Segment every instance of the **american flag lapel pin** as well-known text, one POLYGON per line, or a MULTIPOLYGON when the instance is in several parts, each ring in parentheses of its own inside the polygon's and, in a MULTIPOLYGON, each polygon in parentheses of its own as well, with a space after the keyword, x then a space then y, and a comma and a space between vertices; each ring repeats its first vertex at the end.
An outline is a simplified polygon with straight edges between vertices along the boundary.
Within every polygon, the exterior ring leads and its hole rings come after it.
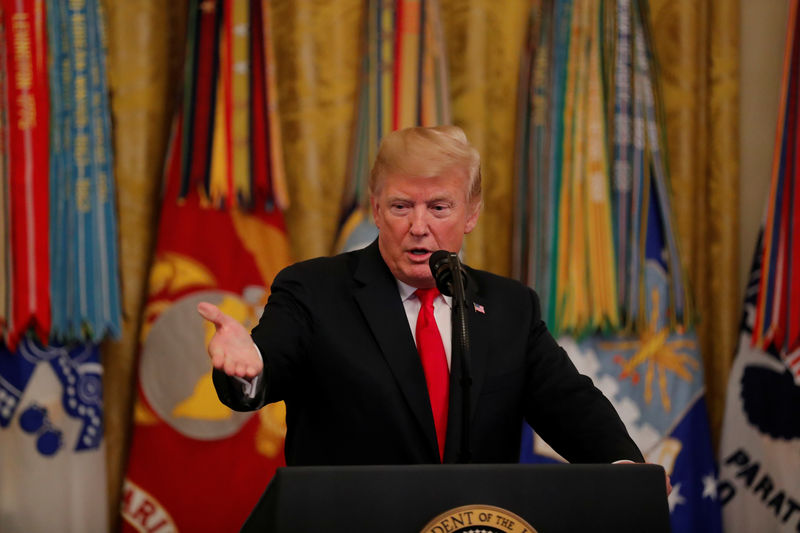
POLYGON ((473 302, 474 310, 479 313, 484 314, 485 314, 485 309, 483 305, 473 302))

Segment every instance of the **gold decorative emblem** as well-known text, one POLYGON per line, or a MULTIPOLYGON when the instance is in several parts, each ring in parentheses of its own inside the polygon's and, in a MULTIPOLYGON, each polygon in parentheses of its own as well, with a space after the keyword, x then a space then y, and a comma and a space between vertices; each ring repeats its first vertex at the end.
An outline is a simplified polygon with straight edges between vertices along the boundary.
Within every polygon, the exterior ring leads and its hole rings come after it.
POLYGON ((699 370, 699 364, 692 354, 696 347, 696 341, 681 337, 670 340, 668 327, 661 325, 659 308, 660 294, 655 288, 652 292, 652 306, 651 319, 638 339, 598 343, 601 349, 610 351, 619 350, 636 350, 635 354, 628 359, 618 354, 614 356, 614 362, 621 366, 620 380, 631 378, 632 384, 637 385, 640 380, 639 368, 644 367, 645 381, 644 400, 648 405, 652 402, 654 378, 656 379, 659 387, 661 402, 665 412, 671 412, 671 400, 667 383, 667 372, 671 371, 680 379, 691 383, 693 377, 688 367, 695 371, 699 370))
POLYGON ((420 533, 536 533, 535 529, 523 519, 510 511, 494 506, 478 504, 472 504, 451 509, 439 515, 426 524, 420 533))

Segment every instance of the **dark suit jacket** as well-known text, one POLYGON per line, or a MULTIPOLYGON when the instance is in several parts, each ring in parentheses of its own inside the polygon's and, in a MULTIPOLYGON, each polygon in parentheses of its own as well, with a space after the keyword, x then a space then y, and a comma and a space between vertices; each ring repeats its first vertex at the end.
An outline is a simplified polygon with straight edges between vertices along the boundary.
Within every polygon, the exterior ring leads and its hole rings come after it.
MULTIPOLYGON (((275 278, 264 314, 252 335, 266 362, 255 399, 243 398, 240 384, 215 369, 214 382, 221 401, 235 410, 253 410, 271 402, 285 400, 287 412, 286 463, 292 465, 402 464, 439 463, 439 453, 423 370, 398 291, 397 284, 374 243, 363 250, 302 262, 286 268, 275 278)), ((516 281, 468 268, 467 298, 473 384, 470 397, 472 461, 478 463, 518 462, 523 417, 560 454, 572 462, 612 462, 619 459, 644 460, 611 405, 586 376, 581 376, 543 324, 536 293, 516 281), (476 312, 473 303, 483 305, 484 313, 476 312)), ((455 462, 459 455, 461 407, 459 384, 460 366, 454 356, 451 371, 449 417, 444 462, 455 462)))

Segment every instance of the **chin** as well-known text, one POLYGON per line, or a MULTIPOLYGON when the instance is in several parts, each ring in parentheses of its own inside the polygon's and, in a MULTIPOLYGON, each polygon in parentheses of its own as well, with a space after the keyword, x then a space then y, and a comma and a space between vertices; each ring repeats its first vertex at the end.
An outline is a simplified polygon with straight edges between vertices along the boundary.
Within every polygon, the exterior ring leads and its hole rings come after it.
POLYGON ((429 288, 435 286, 435 283, 429 271, 425 274, 421 275, 417 275, 411 274, 406 276, 405 283, 412 286, 416 288, 429 288))

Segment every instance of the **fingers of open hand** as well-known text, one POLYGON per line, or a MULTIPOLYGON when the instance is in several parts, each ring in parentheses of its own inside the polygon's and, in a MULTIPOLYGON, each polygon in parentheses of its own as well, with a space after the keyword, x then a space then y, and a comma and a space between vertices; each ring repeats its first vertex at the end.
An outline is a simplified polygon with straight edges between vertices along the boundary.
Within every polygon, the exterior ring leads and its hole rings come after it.
POLYGON ((213 366, 231 376, 250 378, 257 376, 263 368, 263 364, 252 342, 248 337, 247 342, 225 342, 225 338, 219 338, 215 337, 209 345, 209 354, 213 366))
POLYGON ((225 373, 231 376, 235 376, 245 378, 252 378, 259 374, 261 370, 261 365, 254 364, 253 361, 249 360, 244 361, 234 357, 226 357, 221 368, 225 373))
POLYGON ((220 344, 215 344, 213 343, 209 344, 208 351, 213 366, 218 369, 222 369, 225 362, 225 352, 220 344))
POLYGON ((223 312, 216 306, 207 302, 200 302, 197 306, 198 313, 206 320, 210 321, 218 328, 221 326, 225 316, 223 312))

